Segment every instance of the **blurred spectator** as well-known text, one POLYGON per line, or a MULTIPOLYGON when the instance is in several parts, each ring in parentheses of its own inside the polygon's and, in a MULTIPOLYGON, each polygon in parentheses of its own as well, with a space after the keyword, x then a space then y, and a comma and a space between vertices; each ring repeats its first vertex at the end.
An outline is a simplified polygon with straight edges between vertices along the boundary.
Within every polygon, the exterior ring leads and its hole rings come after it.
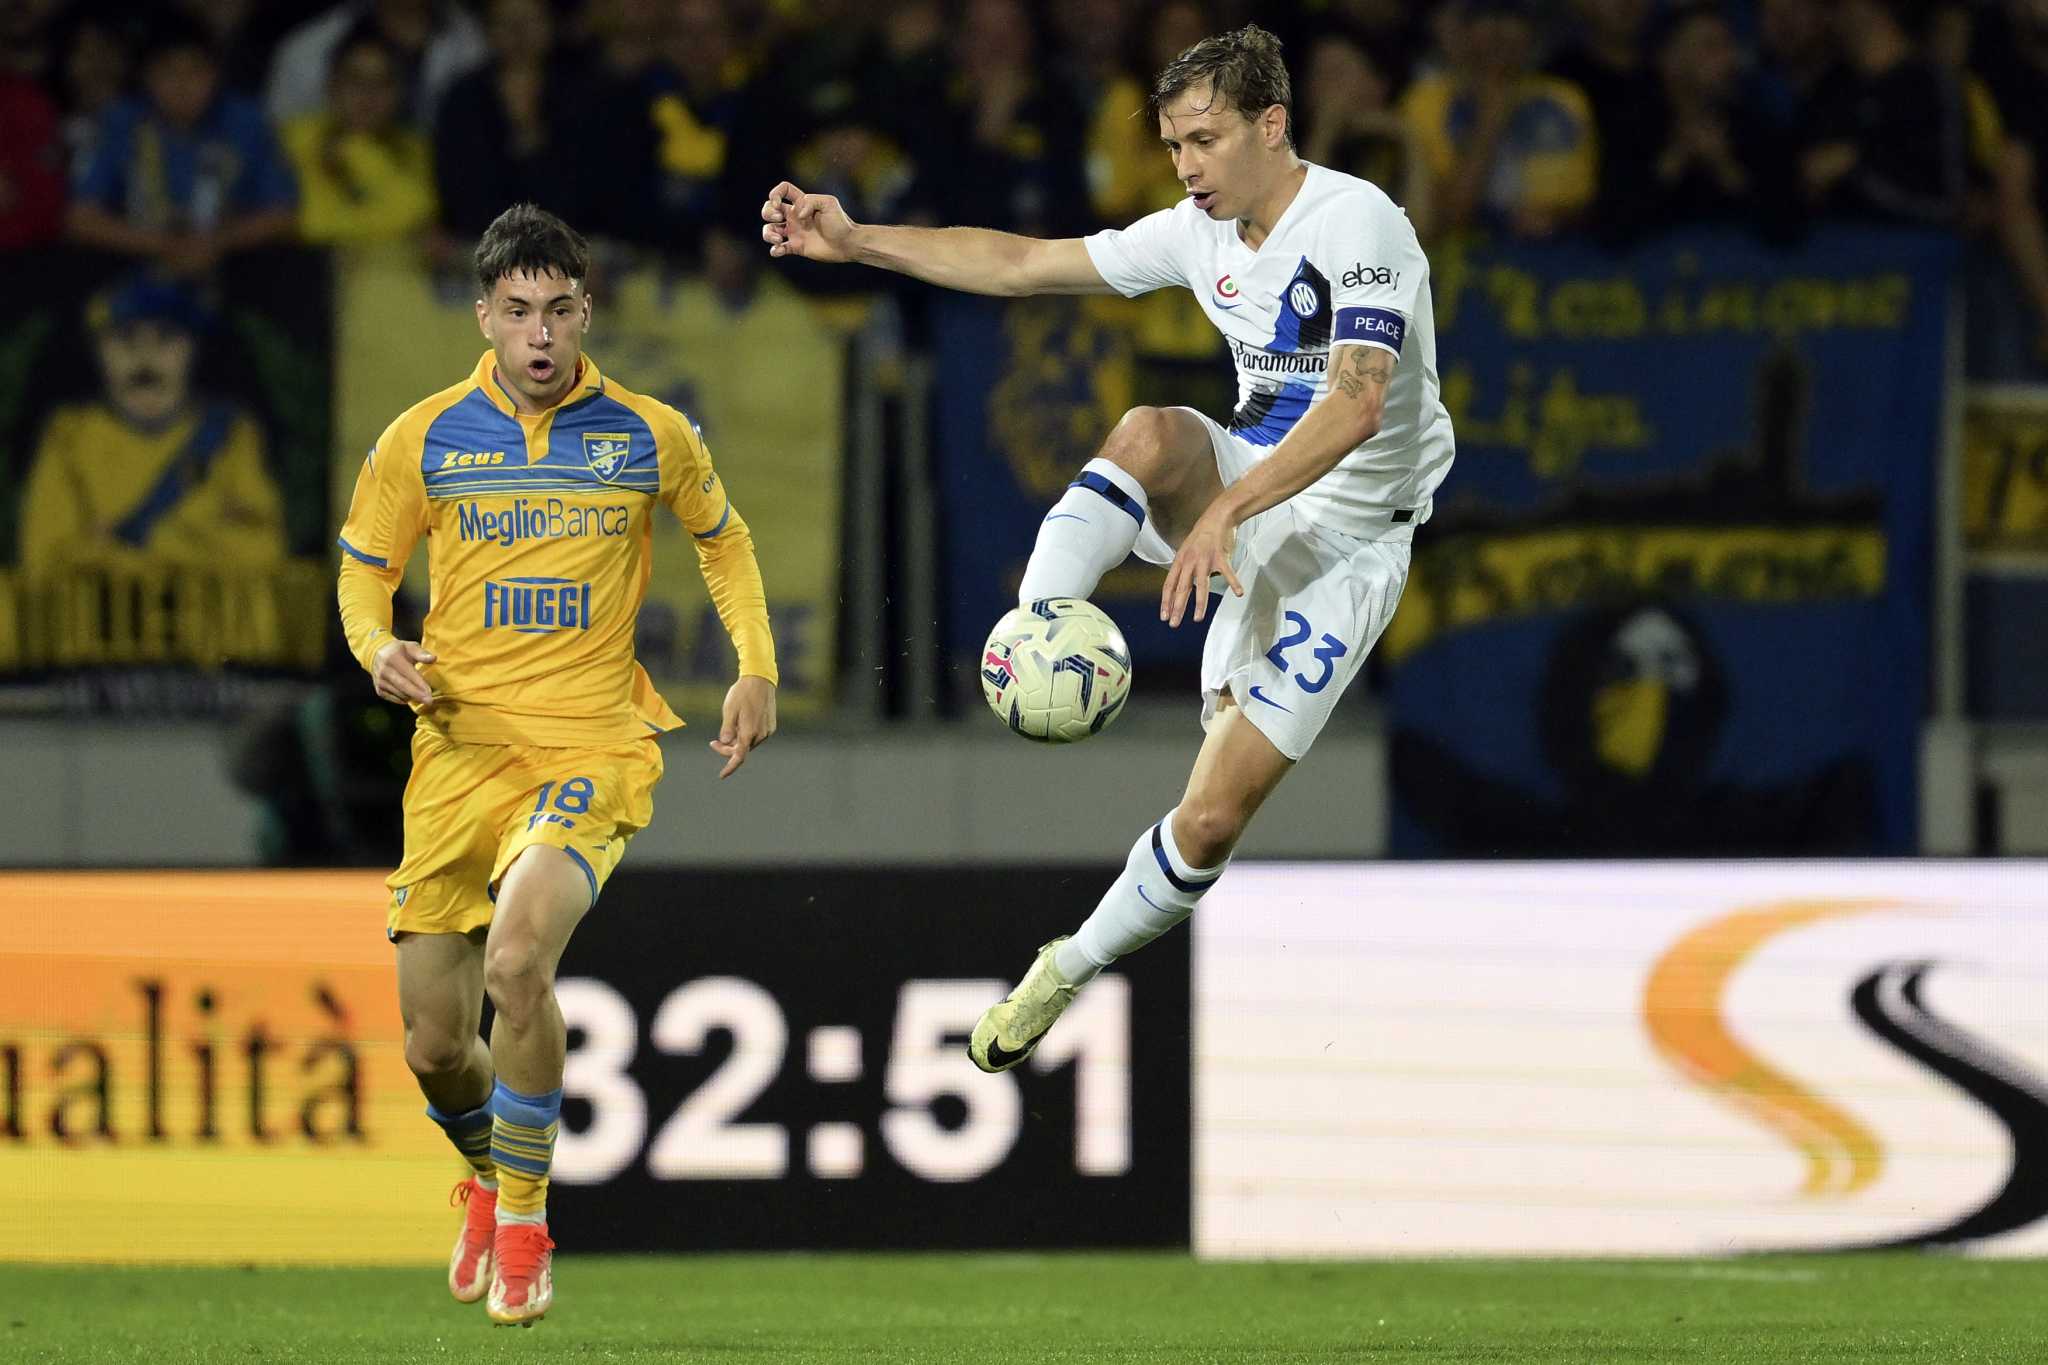
POLYGON ((288 237, 294 227, 293 184, 261 111, 251 100, 220 90, 218 71, 205 31, 175 11, 159 15, 142 66, 144 96, 124 98, 104 114, 93 156, 78 178, 67 222, 74 239, 86 245, 150 258, 174 274, 197 274, 209 270, 225 255, 288 237))
POLYGON ((1193 0, 1175 0, 1160 7, 1138 31, 1143 41, 1098 95, 1087 137, 1086 165, 1090 200, 1099 222, 1120 228, 1154 210, 1171 207, 1186 195, 1147 103, 1152 76, 1211 31, 1209 13, 1193 0))
POLYGON ((1308 52, 1299 106, 1303 120, 1296 144, 1305 160, 1371 180, 1403 207, 1420 235, 1427 235, 1430 227, 1430 171, 1414 129, 1390 108, 1388 82, 1365 48, 1344 35, 1332 34, 1314 40, 1308 52))
POLYGON ((49 417, 29 472, 20 512, 20 562, 30 576, 72 564, 138 557, 180 564, 265 565, 284 558, 286 542, 282 496, 266 465, 262 432, 250 415, 230 403, 205 399, 193 391, 193 375, 207 321, 200 303, 183 287, 137 275, 115 285, 90 303, 87 323, 96 341, 104 390, 97 400, 60 407, 49 417))
POLYGON ((574 158, 580 149, 549 110, 549 92, 573 90, 564 59, 557 48, 553 16, 545 0, 492 0, 486 18, 491 61, 452 85, 434 130, 433 160, 443 225, 460 237, 475 238, 509 205, 527 199, 574 222, 584 218, 574 158))
POLYGON ((302 239, 317 244, 353 245, 409 238, 432 227, 436 219, 431 153, 423 135, 402 121, 402 95, 396 55, 378 31, 364 26, 337 47, 327 110, 294 118, 283 130, 282 140, 297 176, 300 194, 299 227, 302 239))
POLYGON ((2025 0, 1988 12, 1954 1, 1939 6, 1931 29, 1930 52, 1960 90, 1966 130, 1966 227, 1991 231, 2012 274, 1994 279, 1990 290, 1972 289, 1971 344, 2009 353, 1999 358, 2005 367, 2028 356, 2036 366, 2048 364, 2048 201, 2040 182, 2041 148, 2048 143, 2048 115, 2040 94, 2048 75, 2048 4, 2025 0))
MULTIPOLYGON (((946 31, 943 10, 932 0, 900 0, 879 17, 852 0, 815 0, 803 9, 804 22, 785 33, 767 53, 739 98, 719 198, 725 206, 759 203, 763 190, 786 178, 811 191, 837 195, 857 221, 930 221, 937 215, 918 180, 919 158, 934 165, 956 143, 943 100, 952 68, 944 60, 946 31)), ((787 277, 801 287, 829 293, 863 288, 835 269, 797 262, 787 277)))
POLYGON ((1801 177, 1809 203, 1825 215, 1952 228, 1958 220, 1962 182, 1961 127, 1951 90, 1933 64, 1916 53, 1903 17, 1910 0, 1841 0, 1835 14, 1845 62, 1816 91, 1809 123, 1811 140, 1802 160, 1801 177))
POLYGON ((738 119, 741 94, 750 70, 723 5, 717 0, 679 0, 666 39, 666 58, 652 108, 658 140, 655 169, 657 201, 678 247, 695 252, 699 230, 719 215, 717 189, 724 172, 729 139, 738 119))
MULTIPOLYGON (((1289 51, 1297 56, 1309 50, 1316 38, 1329 34, 1346 37, 1363 49, 1392 91, 1404 90, 1412 77, 1416 61, 1427 47, 1430 5, 1414 3, 1410 0, 1330 0, 1312 9, 1302 33, 1289 41, 1289 51)), ((1266 15, 1257 8, 1244 18, 1266 23, 1266 15)))
POLYGON ((1668 11, 1659 21, 1653 43, 1656 86, 1634 117, 1618 121, 1613 141, 1603 148, 1599 208, 1593 227, 1602 237, 1621 242, 1692 222, 1746 225, 1781 238, 1793 223, 1789 211, 1796 202, 1793 160, 1775 129, 1740 98, 1741 52, 1720 6, 1694 0, 1668 11))
MULTIPOLYGON (((1087 137, 1086 170, 1091 207, 1098 223, 1121 228, 1153 211, 1172 207, 1187 196, 1147 102, 1153 75, 1216 28, 1208 9, 1193 0, 1177 0, 1161 6, 1131 32, 1124 45, 1128 54, 1097 100, 1087 137)), ((1136 366, 1134 402, 1188 405, 1212 413, 1228 413, 1236 401, 1234 377, 1228 368, 1216 364, 1221 342, 1193 293, 1181 290, 1156 290, 1123 306, 1132 321, 1136 366)))
POLYGON ((1574 222, 1592 200, 1596 175, 1596 137, 1591 109, 1583 92, 1566 80, 1536 72, 1537 36, 1532 15, 1518 0, 1464 0, 1439 10, 1436 30, 1444 68, 1418 76, 1400 102, 1401 113, 1418 135, 1431 167, 1433 211, 1439 231, 1452 232, 1478 226, 1501 228, 1525 236, 1545 236, 1574 222))
POLYGON ((1828 0, 1760 0, 1758 19, 1760 65, 1754 100, 1760 109, 1787 137, 1800 137, 1800 123, 1809 113, 1817 91, 1836 69, 1840 57, 1828 0))
POLYGON ((263 90, 278 43, 302 16, 305 7, 288 0, 175 0, 186 13, 206 26, 211 35, 225 86, 236 91, 253 94, 263 90))
POLYGON ((48 86, 58 61, 58 40, 55 23, 60 6, 59 0, 4 0, 0 5, 0 69, 48 86))
POLYGON ((1652 10, 1650 0, 1571 0, 1575 22, 1572 38, 1547 66, 1549 73, 1577 85, 1585 94, 1592 107, 1601 155, 1622 137, 1650 99, 1658 76, 1647 67, 1646 30, 1652 10))
POLYGON ((57 37, 58 65, 53 86, 59 101, 67 166, 73 177, 83 173, 94 157, 105 116, 127 91, 134 57, 134 32, 131 24, 107 8, 80 6, 69 14, 57 37))
POLYGON ((56 108, 38 84, 12 72, 0 72, 0 126, 8 130, 0 140, 0 250, 30 248, 55 240, 63 226, 65 178, 64 151, 56 108))
POLYGON ((663 219, 653 211, 658 137, 655 106, 668 92, 672 81, 662 65, 667 5, 665 0, 591 0, 585 11, 589 48, 563 98, 549 98, 548 118, 565 122, 575 149, 575 176, 585 188, 585 199, 576 221, 585 233, 660 246, 665 236, 663 219))
POLYGON ((323 103, 334 51, 348 34, 366 21, 383 35, 399 58, 409 114, 415 123, 430 128, 446 93, 460 76, 481 64, 490 53, 482 29, 463 7, 452 0, 349 0, 289 33, 276 50, 265 100, 268 115, 280 125, 300 114, 318 111, 323 103))
POLYGON ((968 0, 954 45, 955 71, 946 107, 940 115, 956 138, 939 188, 940 216, 948 222, 1049 237, 1077 235, 1093 223, 1087 207, 1084 153, 1085 131, 1078 112, 1038 75, 1041 65, 1032 17, 1018 0, 968 0))

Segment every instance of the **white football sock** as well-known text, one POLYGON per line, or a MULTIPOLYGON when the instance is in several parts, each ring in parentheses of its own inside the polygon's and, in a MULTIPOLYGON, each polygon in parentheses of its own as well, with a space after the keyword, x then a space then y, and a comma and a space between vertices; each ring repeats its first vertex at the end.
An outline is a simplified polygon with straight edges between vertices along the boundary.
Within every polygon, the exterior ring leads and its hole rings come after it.
POLYGON ((1129 556, 1149 507, 1144 489, 1130 473, 1106 458, 1091 459, 1044 519, 1020 583, 1019 602, 1025 604, 1048 597, 1090 597, 1102 576, 1129 556))
POLYGON ((1174 812, 1170 812, 1134 844, 1124 870, 1080 928, 1055 951, 1054 965, 1063 979, 1074 985, 1084 984, 1119 957, 1141 948, 1187 918, 1229 862, 1205 869, 1192 868, 1180 854, 1171 832, 1174 812))

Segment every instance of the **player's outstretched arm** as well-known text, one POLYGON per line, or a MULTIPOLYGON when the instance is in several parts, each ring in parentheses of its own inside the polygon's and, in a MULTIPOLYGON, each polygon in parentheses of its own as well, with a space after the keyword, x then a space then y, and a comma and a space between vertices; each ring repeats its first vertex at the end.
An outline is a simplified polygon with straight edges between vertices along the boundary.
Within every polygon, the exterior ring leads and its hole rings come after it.
POLYGON ((1111 293, 1080 238, 1040 239, 976 228, 923 228, 854 223, 835 196, 806 193, 787 181, 777 184, 762 206, 762 236, 774 257, 797 256, 826 263, 857 263, 895 271, 941 287, 996 296, 1111 293))

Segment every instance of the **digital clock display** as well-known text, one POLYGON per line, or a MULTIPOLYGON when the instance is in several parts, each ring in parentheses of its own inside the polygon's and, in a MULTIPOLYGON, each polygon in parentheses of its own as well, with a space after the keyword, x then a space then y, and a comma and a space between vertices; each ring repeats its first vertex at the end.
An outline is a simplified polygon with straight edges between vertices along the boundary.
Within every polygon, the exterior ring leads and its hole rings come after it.
POLYGON ((1091 983, 1027 1064, 988 1076, 968 1060, 964 1041, 982 1011, 1005 994, 1041 943, 1083 919, 1115 869, 647 871, 627 865, 573 939, 556 989, 570 1033, 550 1217, 560 1239, 590 1249, 1185 1244, 1188 1234, 1188 952, 1186 936, 1170 935, 1091 983))

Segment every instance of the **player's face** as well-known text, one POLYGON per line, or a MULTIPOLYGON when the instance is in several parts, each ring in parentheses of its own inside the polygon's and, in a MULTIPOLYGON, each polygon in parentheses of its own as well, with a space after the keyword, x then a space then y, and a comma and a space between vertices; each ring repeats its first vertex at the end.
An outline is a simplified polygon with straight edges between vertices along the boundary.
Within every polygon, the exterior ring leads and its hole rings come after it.
POLYGON ((186 404, 195 352, 193 336, 181 328, 153 320, 110 327, 98 334, 98 350, 108 398, 129 421, 149 427, 173 417, 186 404))
POLYGON ((1189 88, 1160 108, 1160 134, 1174 160, 1175 172, 1199 208, 1214 220, 1232 220, 1244 216, 1263 196, 1285 157, 1285 112, 1277 105, 1250 121, 1237 110, 1213 98, 1207 82, 1189 88))
POLYGON ((525 405, 538 410, 557 403, 574 382, 583 338, 591 317, 590 301, 582 282, 553 271, 538 275, 524 273, 499 277, 489 297, 476 302, 480 328, 493 345, 500 380, 525 405))

